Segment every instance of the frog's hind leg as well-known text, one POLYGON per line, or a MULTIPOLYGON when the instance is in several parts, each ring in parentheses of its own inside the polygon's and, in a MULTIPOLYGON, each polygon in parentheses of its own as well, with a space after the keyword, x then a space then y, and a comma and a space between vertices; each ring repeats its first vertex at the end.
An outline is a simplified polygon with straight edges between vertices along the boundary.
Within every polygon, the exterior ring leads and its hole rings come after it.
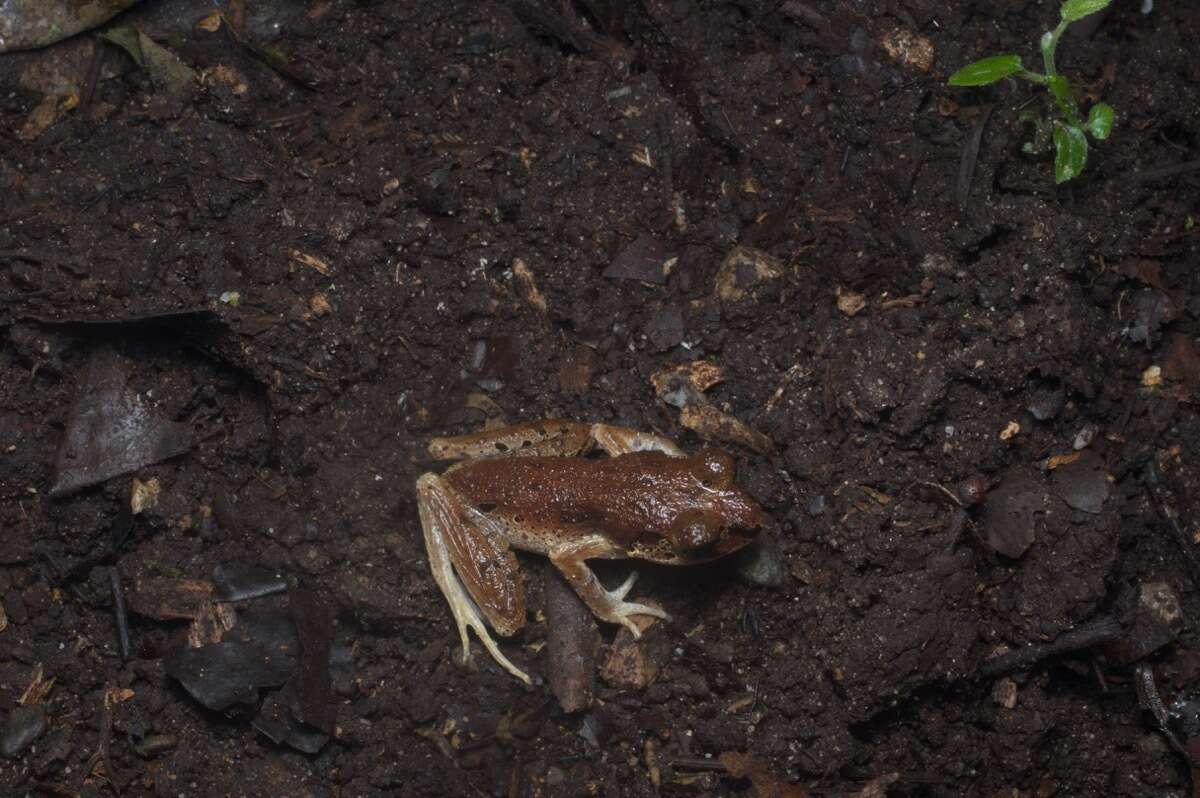
POLYGON ((511 634, 520 629, 524 621, 524 595, 515 558, 509 548, 481 530, 478 520, 470 518, 458 499, 435 474, 425 474, 417 480, 418 506, 432 573, 451 610, 461 637, 464 662, 470 655, 468 628, 472 629, 497 663, 528 685, 531 678, 505 657, 488 631, 483 613, 500 634, 511 634))
POLYGON ((590 558, 608 558, 622 556, 604 536, 594 535, 551 550, 549 557, 578 595, 595 615, 603 621, 621 625, 629 629, 635 638, 640 637, 640 630, 630 617, 636 615, 646 615, 669 620, 669 615, 660 609, 624 600, 636 580, 636 572, 632 573, 620 587, 611 591, 603 586, 585 561, 590 558))
POLYGON ((658 451, 673 457, 684 457, 685 453, 670 439, 653 433, 643 432, 624 427, 597 423, 592 425, 590 432, 592 438, 601 449, 611 456, 615 456, 642 451, 658 451))
POLYGON ((571 457, 586 453, 593 445, 591 425, 567 420, 543 420, 458 436, 433 438, 427 448, 431 455, 442 460, 506 456, 548 456, 571 457))

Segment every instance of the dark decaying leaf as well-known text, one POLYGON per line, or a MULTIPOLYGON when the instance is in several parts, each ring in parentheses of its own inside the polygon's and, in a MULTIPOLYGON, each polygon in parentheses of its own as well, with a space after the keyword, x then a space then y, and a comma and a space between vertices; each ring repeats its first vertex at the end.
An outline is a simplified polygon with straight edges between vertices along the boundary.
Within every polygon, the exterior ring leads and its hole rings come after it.
POLYGON ((78 391, 56 459, 54 483, 50 491, 51 497, 61 497, 112 478, 184 453, 191 447, 191 431, 187 425, 168 421, 158 416, 147 400, 126 388, 127 369, 122 359, 111 350, 98 350, 90 359, 85 377, 78 391))
POLYGON ((665 264, 670 258, 664 244, 658 239, 644 233, 623 249, 613 260, 603 274, 605 278, 615 279, 634 280, 657 284, 665 284, 667 279, 665 264))
POLYGON ((201 704, 211 710, 224 710, 238 703, 251 704, 258 700, 258 690, 265 687, 278 687, 286 682, 295 665, 294 659, 281 656, 262 646, 233 640, 226 641, 197 648, 185 648, 170 654, 163 659, 166 672, 181 683, 188 692, 201 704))
POLYGON ((1017 558, 1024 554, 1035 539, 1037 520, 1037 515, 1045 511, 1048 498, 1046 493, 1033 479, 1022 470, 1017 470, 1006 476, 998 487, 988 493, 984 506, 984 525, 989 546, 1006 557, 1017 558))
POLYGON ((1051 477, 1051 486, 1054 493, 1072 508, 1092 514, 1099 514, 1109 493, 1109 478, 1099 457, 1089 450, 1082 452, 1079 458, 1056 469, 1051 477))

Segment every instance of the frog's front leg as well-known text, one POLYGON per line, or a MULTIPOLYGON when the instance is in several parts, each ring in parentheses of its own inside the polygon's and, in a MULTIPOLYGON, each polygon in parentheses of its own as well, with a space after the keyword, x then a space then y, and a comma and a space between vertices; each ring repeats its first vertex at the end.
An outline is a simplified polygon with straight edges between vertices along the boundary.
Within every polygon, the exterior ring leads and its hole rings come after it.
POLYGON ((530 678, 505 657, 488 631, 483 614, 500 635, 512 635, 524 624, 524 594, 515 557, 502 537, 494 533, 487 518, 465 506, 438 475, 426 474, 417 480, 418 506, 432 573, 450 607, 461 637, 464 662, 470 655, 468 628, 472 629, 496 662, 525 683, 531 683, 530 678))
POLYGON ((637 603, 624 602, 624 599, 635 582, 637 574, 633 572, 620 587, 612 591, 605 589, 586 562, 590 558, 615 558, 626 556, 602 535, 591 535, 572 542, 556 546, 549 551, 549 558, 596 617, 604 621, 625 626, 637 639, 641 632, 629 617, 635 615, 646 615, 669 620, 669 615, 660 609, 637 603))

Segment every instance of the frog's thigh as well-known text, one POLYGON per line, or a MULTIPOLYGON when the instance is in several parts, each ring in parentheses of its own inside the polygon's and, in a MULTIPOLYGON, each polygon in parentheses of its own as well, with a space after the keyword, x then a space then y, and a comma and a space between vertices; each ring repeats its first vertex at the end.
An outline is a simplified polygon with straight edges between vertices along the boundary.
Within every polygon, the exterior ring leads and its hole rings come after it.
POLYGON ((431 474, 424 485, 429 507, 436 513, 437 531, 456 573, 493 628, 502 635, 512 635, 524 625, 524 595, 518 563, 505 538, 489 519, 463 504, 456 493, 447 487, 443 480, 431 474))
POLYGON ((428 446, 428 451, 436 458, 445 460, 503 456, 576 456, 587 451, 592 446, 591 427, 583 423, 564 420, 543 420, 458 436, 433 438, 428 446))
POLYGON ((684 452, 670 439, 653 433, 641 432, 625 427, 595 423, 591 428, 591 437, 611 457, 641 451, 658 451, 673 457, 685 457, 684 452))
POLYGON ((462 640, 464 659, 469 655, 468 627, 473 629, 494 659, 512 674, 529 684, 529 677, 506 658, 490 635, 480 613, 481 609, 500 634, 511 634, 522 626, 524 619, 524 596, 514 556, 507 548, 481 533, 456 495, 435 474, 424 474, 417 482, 418 505, 432 573, 450 607, 462 640))
POLYGON ((601 620, 622 625, 630 629, 636 639, 641 632, 629 617, 635 615, 648 615, 665 619, 669 617, 665 612, 657 608, 623 601, 633 584, 636 573, 631 575, 622 586, 612 591, 605 589, 585 561, 590 558, 614 558, 626 556, 602 535, 592 535, 576 541, 553 548, 548 554, 552 562, 592 612, 601 620))

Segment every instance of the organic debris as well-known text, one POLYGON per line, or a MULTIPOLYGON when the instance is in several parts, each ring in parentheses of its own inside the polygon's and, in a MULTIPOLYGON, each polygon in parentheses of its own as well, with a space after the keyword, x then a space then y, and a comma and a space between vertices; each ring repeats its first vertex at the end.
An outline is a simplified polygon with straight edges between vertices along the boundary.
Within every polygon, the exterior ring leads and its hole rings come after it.
POLYGON ((749 780, 755 791, 756 798, 808 798, 809 794, 803 787, 785 782, 775 777, 766 766, 747 753, 733 752, 725 752, 720 755, 720 762, 731 776, 749 780))
POLYGON ((282 686, 288 679, 295 666, 294 658, 260 645, 234 640, 227 640, 197 648, 183 648, 164 657, 164 664, 167 674, 179 681, 188 692, 203 706, 212 710, 224 710, 236 704, 252 704, 258 702, 260 688, 282 686))
POLYGON ((155 84, 169 95, 181 95, 196 84, 196 73, 179 59, 175 54, 158 44, 144 33, 130 26, 117 26, 108 29, 101 34, 102 37, 125 50, 139 66, 145 68, 155 84))
POLYGON ((714 293, 720 299, 727 302, 737 302, 743 300, 755 289, 764 284, 781 278, 785 273, 784 265, 780 260, 760 250, 744 246, 739 246, 730 251, 720 266, 715 282, 714 293))
POLYGON ((136 579, 128 596, 128 606, 134 613, 157 620, 194 619, 200 614, 201 608, 213 599, 213 584, 205 580, 187 579, 176 579, 161 577, 147 577, 136 579))
POLYGON ((1073 508, 1093 515, 1099 514, 1109 493, 1109 476, 1100 458, 1092 451, 1083 451, 1078 458, 1055 469, 1051 479, 1051 490, 1068 505, 1073 508))
POLYGON ((62 497, 117 476, 170 458, 188 451, 191 445, 190 428, 185 424, 167 421, 159 417, 143 396, 129 392, 126 387, 127 371, 123 360, 110 350, 101 349, 92 356, 80 388, 56 457, 54 482, 50 492, 51 497, 62 497))
MULTIPOLYGON (((659 666, 648 650, 651 641, 645 633, 659 621, 654 616, 637 615, 631 619, 643 635, 636 640, 627 628, 621 627, 616 636, 601 667, 601 678, 613 687, 636 690, 643 690, 655 681, 659 671, 659 666)), ((641 604, 662 609, 661 605, 650 599, 642 599, 641 604)))
POLYGON ((547 680, 564 713, 573 713, 591 706, 595 689, 595 653, 599 640, 595 617, 565 580, 553 564, 546 560, 543 568, 545 609, 547 634, 547 680))
POLYGON ((102 2, 79 2, 75 0, 7 0, 0 8, 0 53, 43 47, 103 24, 124 10, 136 4, 140 0, 106 0, 102 2))
POLYGON ((694 431, 705 441, 736 444, 764 454, 771 454, 775 449, 769 438, 709 403, 703 392, 724 379, 720 368, 707 361, 695 361, 689 363, 660 370, 649 378, 660 400, 681 409, 680 421, 682 425, 694 431))
POLYGON ((667 252, 665 245, 659 239, 643 233, 623 249, 604 271, 603 276, 610 279, 631 280, 660 285, 666 284, 668 272, 668 264, 674 260, 667 252))
POLYGON ((1010 472, 987 496, 984 502, 984 516, 983 523, 989 546, 1001 554, 1014 559, 1022 556, 1035 540, 1038 515, 1047 511, 1049 498, 1046 492, 1039 487, 1033 476, 1025 473, 1023 469, 1017 469, 1010 472))

